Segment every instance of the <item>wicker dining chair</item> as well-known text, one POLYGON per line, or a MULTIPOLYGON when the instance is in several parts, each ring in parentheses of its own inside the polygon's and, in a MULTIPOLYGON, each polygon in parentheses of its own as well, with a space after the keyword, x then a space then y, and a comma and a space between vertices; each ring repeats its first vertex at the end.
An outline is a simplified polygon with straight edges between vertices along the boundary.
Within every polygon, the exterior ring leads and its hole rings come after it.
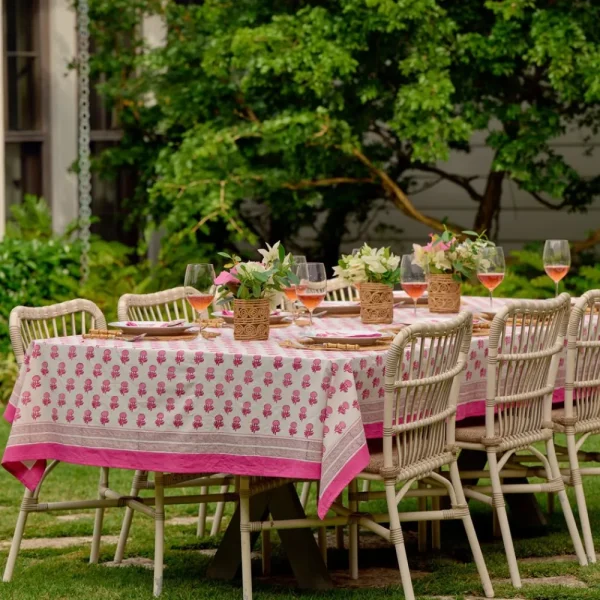
MULTIPOLYGON (((195 320, 195 313, 186 300, 186 288, 182 286, 158 292, 146 294, 125 294, 118 300, 118 317, 120 321, 132 320, 141 321, 151 321, 170 320, 182 318, 189 322, 195 320)), ((115 555, 115 562, 120 563, 122 560, 133 517, 133 510, 127 508, 125 514, 120 536, 115 555)), ((137 471, 134 476, 131 489, 131 495, 135 496, 142 489, 153 489, 153 483, 149 481, 147 472, 137 471)), ((224 510, 224 502, 218 502, 214 513, 210 535, 214 536, 220 531, 224 510)), ((197 526, 197 534, 200 538, 205 536, 207 517, 207 503, 200 503, 197 526)), ((205 478, 206 485, 202 485, 200 489, 201 496, 208 493, 210 478, 205 478)), ((221 485, 220 493, 224 494, 228 492, 229 484, 221 485)))
POLYGON ((327 281, 327 288, 326 301, 355 301, 359 300, 359 293, 356 287, 352 284, 340 278, 335 278, 327 281))
MULTIPOLYGON (((441 323, 423 322, 405 328, 396 336, 386 361, 383 439, 382 451, 371 451, 371 463, 350 485, 349 508, 341 511, 350 518, 350 566, 352 579, 358 578, 358 526, 363 526, 391 541, 395 546, 405 597, 409 600, 415 599, 400 522, 457 519, 463 522, 486 597, 493 597, 493 589, 463 491, 457 464, 458 449, 455 444, 455 419, 458 395, 471 339, 472 314, 463 311, 457 317, 441 323), (398 506, 404 498, 449 496, 451 508, 447 510, 434 509, 400 512, 398 506), (388 514, 372 515, 359 512, 360 502, 381 498, 387 499, 388 514), (358 492, 358 479, 385 482, 385 492, 369 491, 358 492), (389 522, 389 529, 382 526, 379 522, 389 522), (447 477, 438 471, 448 469, 447 477)), ((333 511, 340 511, 339 505, 334 504, 333 511)))
MULTIPOLYGON (((31 307, 17 306, 11 311, 9 319, 9 331, 12 348, 19 366, 23 363, 26 350, 33 340, 82 334, 94 328, 106 329, 106 320, 101 310, 93 302, 83 299, 75 299, 66 302, 40 307, 31 307)), ((45 470, 40 482, 35 490, 26 489, 14 533, 4 573, 3 579, 6 583, 11 580, 23 537, 24 529, 30 512, 47 512, 48 504, 39 502, 39 497, 43 483, 60 461, 52 461, 45 470)), ((90 563, 98 563, 99 549, 104 512, 102 496, 97 503, 90 501, 83 501, 81 507, 96 508, 96 513, 90 557, 90 563)), ((71 510, 78 507, 76 502, 56 502, 52 504, 52 511, 71 510)), ((108 480, 108 469, 101 469, 101 481, 108 480)))
POLYGON ((486 452, 488 468, 481 471, 462 471, 461 476, 465 479, 491 479, 491 486, 465 486, 465 496, 490 504, 495 510, 506 553, 512 585, 521 588, 521 581, 503 494, 558 492, 567 526, 580 564, 585 565, 587 561, 560 471, 553 440, 552 399, 560 355, 563 350, 571 300, 566 293, 554 299, 539 301, 522 300, 511 302, 497 313, 491 325, 487 363, 487 384, 485 424, 480 426, 459 427, 455 430, 458 447, 486 452), (503 484, 502 479, 526 477, 528 469, 508 462, 516 452, 527 450, 544 466, 539 475, 547 480, 541 483, 503 484), (545 454, 533 445, 539 442, 545 444, 545 454))
POLYGON ((567 445, 566 454, 563 448, 557 447, 559 461, 568 463, 568 469, 563 470, 564 482, 574 488, 587 558, 590 563, 596 563, 596 556, 583 485, 582 476, 600 475, 600 467, 580 467, 581 463, 600 462, 600 452, 583 452, 582 447, 591 435, 600 433, 600 290, 591 290, 578 299, 572 308, 567 333, 567 349, 564 408, 553 409, 552 416, 555 431, 565 433, 567 445))
POLYGON ((181 318, 192 322, 195 318, 194 311, 186 300, 185 288, 182 286, 159 292, 144 294, 124 294, 119 299, 117 312, 119 321, 135 320, 140 321, 167 321, 181 318))

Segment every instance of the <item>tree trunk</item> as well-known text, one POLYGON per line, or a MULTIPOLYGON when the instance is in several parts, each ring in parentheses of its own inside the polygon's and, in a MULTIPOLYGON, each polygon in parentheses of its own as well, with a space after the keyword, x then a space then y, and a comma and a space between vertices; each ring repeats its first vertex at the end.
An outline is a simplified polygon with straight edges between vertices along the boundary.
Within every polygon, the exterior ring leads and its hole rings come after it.
POLYGON ((494 220, 498 218, 501 208, 502 188, 503 180, 505 175, 505 171, 494 171, 489 174, 485 191, 479 206, 475 220, 474 226, 474 230, 480 232, 485 232, 491 237, 494 220))

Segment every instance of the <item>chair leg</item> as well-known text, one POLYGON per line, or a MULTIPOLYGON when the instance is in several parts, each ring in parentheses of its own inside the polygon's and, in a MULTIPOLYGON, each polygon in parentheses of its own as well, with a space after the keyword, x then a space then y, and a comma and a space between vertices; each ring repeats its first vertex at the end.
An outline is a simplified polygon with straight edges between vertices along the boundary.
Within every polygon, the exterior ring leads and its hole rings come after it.
POLYGON ((22 506, 17 521, 11 544, 10 550, 3 577, 3 582, 10 582, 13 574, 15 565, 19 552, 29 512, 26 508, 35 497, 35 492, 28 489, 26 489, 23 497, 22 506))
POLYGON ((390 541, 394 544, 395 548, 404 592, 405 600, 415 600, 415 598, 407 557, 396 501, 395 484, 395 480, 386 480, 385 484, 387 505, 390 519, 390 541))
MULTIPOLYGON (((470 513, 467 516, 462 518, 463 525, 470 545, 486 598, 494 598, 494 591, 476 533, 470 513)), ((455 460, 450 466, 450 472, 451 482, 454 488, 458 504, 463 505, 468 507, 464 493, 457 464, 455 460)))
POLYGON ((548 460, 550 465, 552 478, 560 482, 563 488, 557 493, 560 501, 564 516, 580 565, 584 566, 588 564, 586 556, 568 498, 564 485, 552 438, 546 442, 548 460))
MULTIPOLYGON (((344 550, 345 546, 344 537, 344 526, 335 526, 336 542, 336 546, 338 550, 344 550)), ((341 504, 343 504, 343 494, 340 494, 336 500, 341 504)))
MULTIPOLYGON (((318 527, 317 531, 318 539, 318 544, 322 559, 326 567, 328 563, 328 552, 327 531, 327 527, 318 527)), ((318 498, 320 495, 320 487, 318 482, 316 488, 316 494, 318 498)))
MULTIPOLYGON (((418 551, 420 553, 425 553, 427 550, 427 543, 428 525, 426 520, 420 520, 417 525, 418 551)), ((418 510, 422 512, 427 511, 427 497, 423 496, 424 497, 418 497, 418 510)), ((418 489, 424 489, 425 485, 420 479, 417 483, 418 489)))
MULTIPOLYGON (((199 509, 196 535, 201 538, 205 536, 206 527, 207 503, 203 502, 199 504, 199 509)), ((203 495, 208 493, 208 486, 200 486, 200 494, 203 495)))
POLYGON ((497 515, 506 555, 512 584, 516 588, 521 588, 522 586, 511 533, 503 494, 497 464, 497 456, 495 452, 487 452, 492 491, 493 489, 493 506, 497 515))
MULTIPOLYGON (((436 520, 431 522, 431 526, 432 534, 431 532, 432 542, 432 549, 437 550, 441 550, 441 520, 436 520)), ((433 496, 431 500, 432 506, 432 510, 435 511, 440 510, 441 504, 441 500, 439 496, 433 496)))
MULTIPOLYGON (((357 522, 351 521, 349 525, 349 553, 350 573, 351 579, 358 579, 358 549, 359 527, 357 522)), ((356 494, 358 490, 357 480, 355 479, 351 481, 349 488, 349 494, 356 494)), ((358 502, 355 500, 350 500, 349 505, 350 510, 354 513, 358 512, 358 502)))
POLYGON ((154 565, 154 585, 153 594, 155 598, 161 595, 163 584, 164 554, 164 527, 165 523, 164 500, 163 473, 158 472, 154 474, 155 480, 155 506, 154 510, 155 526, 155 542, 154 565))
POLYGON ((583 536, 584 545, 589 563, 596 563, 596 555, 587 507, 584 489, 578 461, 575 435, 567 432, 567 441, 571 478, 575 493, 583 536))
POLYGON ((251 535, 249 523, 250 523, 250 498, 249 477, 240 477, 239 500, 240 518, 241 552, 243 592, 243 600, 252 600, 252 583, 251 560, 251 535))
MULTIPOLYGON (((126 507, 123 521, 115 555, 114 562, 118 564, 122 562, 128 537, 130 532, 134 512, 132 508, 126 507)), ((139 492, 141 479, 146 476, 146 472, 142 471, 136 471, 134 475, 130 492, 131 496, 136 497, 139 492)))
MULTIPOLYGON (((99 559, 99 555, 102 531, 105 508, 97 508, 95 512, 95 517, 92 542, 89 560, 90 564, 97 564, 99 559)), ((104 489, 108 488, 109 482, 109 469, 103 466, 100 470, 99 492, 98 496, 101 501, 105 498, 104 489)))
POLYGON ((305 509, 307 504, 310 492, 311 482, 309 481, 305 481, 302 486, 300 501, 303 509, 304 508, 305 509))
MULTIPOLYGON (((210 535, 213 537, 217 535, 220 532, 222 519, 224 510, 225 502, 222 501, 217 503, 215 513, 213 519, 210 535)), ((223 494, 227 493, 230 485, 223 485, 220 489, 220 493, 223 494)))

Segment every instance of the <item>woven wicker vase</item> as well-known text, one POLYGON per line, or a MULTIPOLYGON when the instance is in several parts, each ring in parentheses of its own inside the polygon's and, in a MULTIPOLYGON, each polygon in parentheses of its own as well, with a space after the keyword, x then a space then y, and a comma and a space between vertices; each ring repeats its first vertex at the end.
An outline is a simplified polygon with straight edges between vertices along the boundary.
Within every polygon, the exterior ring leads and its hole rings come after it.
POLYGON ((248 300, 235 299, 233 304, 234 312, 234 339, 241 341, 260 341, 269 339, 269 326, 270 308, 268 299, 248 300))
POLYGON ((455 281, 451 274, 430 274, 428 282, 428 307, 430 312, 437 313, 458 313, 460 309, 461 295, 461 290, 460 283, 455 281))
POLYGON ((387 285, 378 283, 362 283, 360 286, 361 319, 363 323, 374 324, 390 324, 393 320, 393 288, 387 285))

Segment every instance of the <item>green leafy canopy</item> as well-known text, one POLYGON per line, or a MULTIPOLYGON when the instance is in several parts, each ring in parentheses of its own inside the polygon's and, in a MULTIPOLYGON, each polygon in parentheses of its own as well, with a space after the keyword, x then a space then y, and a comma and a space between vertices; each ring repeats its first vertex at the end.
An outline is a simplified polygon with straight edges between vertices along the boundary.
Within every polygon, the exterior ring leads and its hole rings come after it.
POLYGON ((568 0, 336 0, 238 0, 234 3, 206 0, 190 6, 156 0, 91 0, 92 25, 97 51, 93 62, 94 72, 106 74, 100 90, 119 115, 125 138, 102 156, 97 167, 105 172, 123 165, 133 166, 140 177, 131 216, 150 216, 173 234, 191 232, 192 240, 240 249, 264 240, 280 239, 289 247, 300 247, 331 264, 336 262, 341 241, 351 238, 349 223, 363 220, 383 200, 433 229, 442 230, 445 223, 457 232, 463 228, 419 211, 415 172, 431 172, 466 191, 479 206, 473 229, 491 231, 501 207, 502 179, 510 179, 546 207, 584 211, 600 191, 600 177, 583 178, 552 145, 553 139, 578 126, 594 134, 600 122, 600 3, 568 0), (470 179, 447 171, 441 164, 453 150, 468 152, 473 134, 478 131, 493 155, 487 183, 484 193, 474 187, 470 179), (158 15, 166 24, 165 47, 149 48, 130 34, 149 15, 158 15))

